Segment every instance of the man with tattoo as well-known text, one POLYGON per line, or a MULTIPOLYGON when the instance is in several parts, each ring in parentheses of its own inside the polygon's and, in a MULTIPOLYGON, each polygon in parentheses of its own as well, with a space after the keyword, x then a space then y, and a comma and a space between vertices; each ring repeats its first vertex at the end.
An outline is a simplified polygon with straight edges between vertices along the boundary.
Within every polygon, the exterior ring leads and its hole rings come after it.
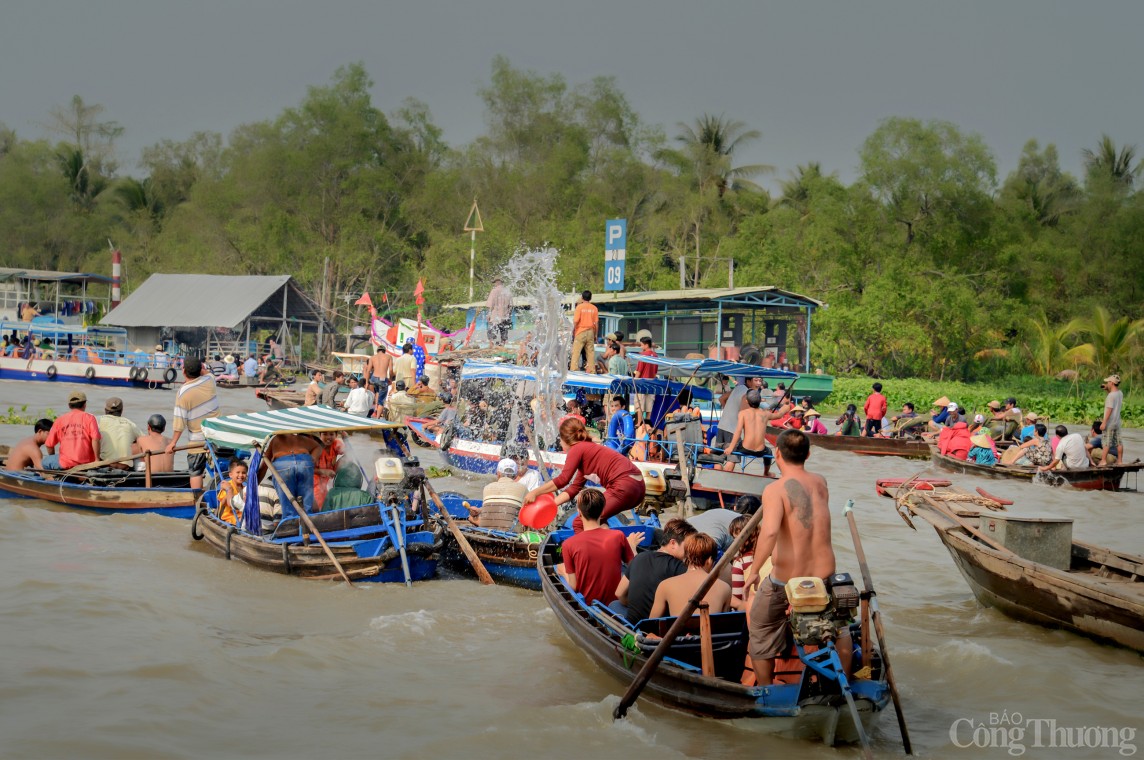
MULTIPOLYGON (((769 577, 763 580, 750 608, 750 654, 759 685, 771 685, 774 675, 774 659, 788 652, 786 582, 792 578, 813 576, 825 579, 835 573, 835 558, 831 543, 831 522, 828 503, 829 496, 827 484, 823 476, 805 471, 804 465, 810 450, 809 438, 802 430, 788 429, 778 436, 775 453, 783 476, 763 491, 762 501, 763 517, 756 542, 752 564, 745 578, 745 587, 749 589, 759 577, 760 571, 767 559, 771 558, 773 568, 769 577)), ((842 633, 835 643, 845 669, 849 672, 852 645, 848 633, 842 633)))

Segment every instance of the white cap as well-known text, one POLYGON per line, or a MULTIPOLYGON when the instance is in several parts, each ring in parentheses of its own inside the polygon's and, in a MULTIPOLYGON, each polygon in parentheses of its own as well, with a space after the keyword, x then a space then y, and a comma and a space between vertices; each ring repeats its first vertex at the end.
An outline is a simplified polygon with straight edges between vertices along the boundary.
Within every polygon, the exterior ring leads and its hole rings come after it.
POLYGON ((980 423, 984 423, 985 419, 983 414, 976 414, 974 420, 974 422, 980 424, 980 423))
POLYGON ((497 467, 497 473, 499 476, 503 476, 515 478, 518 473, 518 464, 512 459, 505 458, 500 461, 497 467))
POLYGON ((948 405, 947 409, 950 411, 958 411, 959 407, 957 403, 953 402, 948 405))

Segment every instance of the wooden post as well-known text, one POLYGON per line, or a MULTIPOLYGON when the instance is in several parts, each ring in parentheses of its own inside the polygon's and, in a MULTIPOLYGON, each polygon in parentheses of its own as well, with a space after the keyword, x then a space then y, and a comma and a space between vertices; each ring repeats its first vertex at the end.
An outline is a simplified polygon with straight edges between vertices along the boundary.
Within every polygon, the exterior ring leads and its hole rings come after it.
POLYGON ((713 648, 709 606, 708 602, 701 602, 698 606, 700 621, 701 655, 701 671, 704 676, 714 676, 713 648))
POLYGON ((152 464, 151 460, 152 452, 148 450, 145 454, 144 462, 145 466, 145 487, 149 489, 152 487, 152 464))

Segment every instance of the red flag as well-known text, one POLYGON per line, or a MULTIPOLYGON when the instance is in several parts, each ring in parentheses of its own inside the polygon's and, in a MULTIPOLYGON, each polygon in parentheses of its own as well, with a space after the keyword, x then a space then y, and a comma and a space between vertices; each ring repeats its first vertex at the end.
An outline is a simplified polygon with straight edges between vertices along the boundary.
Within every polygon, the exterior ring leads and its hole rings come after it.
POLYGON ((370 296, 367 292, 363 292, 363 294, 353 305, 362 305, 373 308, 373 304, 370 296))
POLYGON ((420 278, 414 291, 415 299, 416 304, 421 305, 424 303, 423 293, 424 289, 423 282, 420 278))
POLYGON ((469 324, 464 342, 466 345, 472 338, 475 330, 476 322, 475 316, 471 323, 469 324))
POLYGON ((389 303, 388 299, 387 292, 383 292, 383 303, 387 304, 389 303))

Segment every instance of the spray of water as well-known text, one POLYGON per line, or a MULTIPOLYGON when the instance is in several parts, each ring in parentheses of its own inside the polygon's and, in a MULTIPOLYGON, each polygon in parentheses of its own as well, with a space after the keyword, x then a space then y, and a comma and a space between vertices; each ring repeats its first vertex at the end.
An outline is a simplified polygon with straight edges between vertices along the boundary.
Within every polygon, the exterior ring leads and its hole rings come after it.
POLYGON ((569 365, 571 326, 565 314, 562 295, 557 286, 557 249, 550 247, 531 249, 519 248, 501 272, 505 284, 516 297, 523 297, 529 304, 534 325, 524 350, 530 355, 535 354, 538 383, 534 390, 536 401, 532 408, 537 434, 544 442, 554 442, 557 436, 557 421, 561 415, 562 389, 569 365))

